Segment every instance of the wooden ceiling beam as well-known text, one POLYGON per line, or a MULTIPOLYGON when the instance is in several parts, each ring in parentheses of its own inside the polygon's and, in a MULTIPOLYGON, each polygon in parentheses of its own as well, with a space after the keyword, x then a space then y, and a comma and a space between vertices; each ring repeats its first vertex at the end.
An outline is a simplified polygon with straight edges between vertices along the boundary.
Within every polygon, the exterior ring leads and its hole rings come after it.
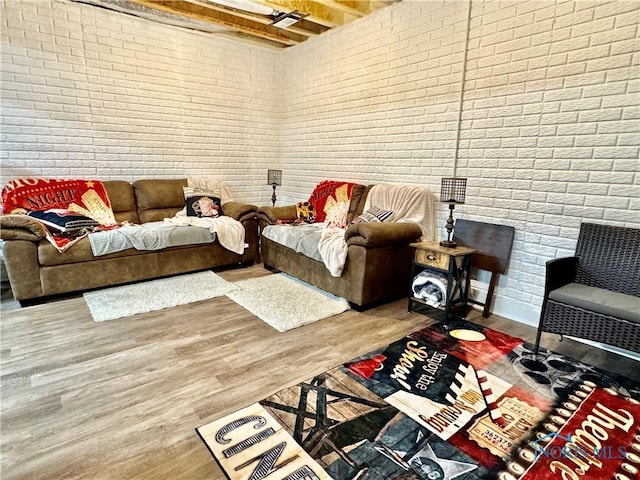
POLYGON ((250 20, 224 12, 220 12, 184 1, 180 0, 131 0, 136 3, 144 6, 148 8, 157 9, 169 13, 200 21, 226 26, 233 30, 279 43, 283 46, 291 46, 307 39, 306 37, 267 25, 263 25, 253 20, 250 20))
MULTIPOLYGON (((274 22, 272 18, 265 16, 231 8, 227 8, 221 5, 219 6, 205 0, 185 0, 186 2, 201 6, 201 7, 219 12, 230 14, 237 17, 257 22, 263 25, 270 25, 274 22)), ((286 28, 280 29, 307 37, 318 35, 320 32, 297 27, 298 23, 286 28)))
POLYGON ((331 28, 325 26, 315 22, 309 21, 305 18, 303 18, 293 26, 298 26, 308 32, 313 32, 317 35, 322 33, 331 29, 331 28))
POLYGON ((204 32, 241 38, 276 47, 287 47, 297 45, 310 37, 340 26, 401 0, 251 0, 245 2, 225 0, 70 0, 137 16, 144 19, 204 32), (273 27, 273 22, 278 14, 298 11, 303 17, 294 24, 284 28, 273 27), (268 10, 258 5, 268 6, 268 10))
POLYGON ((334 0, 335 2, 359 11, 363 15, 367 15, 378 10, 387 6, 395 2, 397 0, 389 0, 383 1, 373 0, 369 1, 353 0, 334 0))
MULTIPOLYGON (((348 5, 342 3, 336 0, 314 0, 315 2, 325 6, 332 9, 338 10, 342 12, 357 18, 361 18, 370 12, 364 12, 348 5)), ((363 4, 367 4, 367 2, 360 2, 363 4)))
POLYGON ((323 5, 321 5, 310 0, 253 0, 257 3, 269 6, 274 9, 283 12, 290 12, 297 9, 300 13, 307 15, 305 20, 330 28, 334 28, 347 23, 343 13, 332 10, 323 5))

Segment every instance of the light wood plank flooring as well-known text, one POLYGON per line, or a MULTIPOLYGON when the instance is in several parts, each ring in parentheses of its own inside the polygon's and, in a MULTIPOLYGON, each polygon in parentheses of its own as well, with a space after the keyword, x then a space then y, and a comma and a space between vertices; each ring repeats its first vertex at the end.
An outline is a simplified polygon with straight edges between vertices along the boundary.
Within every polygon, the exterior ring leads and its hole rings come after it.
MULTIPOLYGON (((94 323, 81 297, 21 309, 2 312, 0 324, 1 452, 0 475, 3 480, 32 479, 225 479, 196 433, 195 428, 391 341, 434 322, 429 317, 416 313, 408 314, 406 299, 361 312, 352 311, 284 333, 279 333, 225 297, 103 323, 94 323)), ((544 345, 561 352, 630 376, 639 374, 637 362, 565 339, 559 346, 555 336, 544 336, 544 345)), ((485 321, 475 310, 468 318, 533 341, 535 329, 493 316, 485 321)), ((219 273, 230 282, 271 273, 258 266, 219 273)))

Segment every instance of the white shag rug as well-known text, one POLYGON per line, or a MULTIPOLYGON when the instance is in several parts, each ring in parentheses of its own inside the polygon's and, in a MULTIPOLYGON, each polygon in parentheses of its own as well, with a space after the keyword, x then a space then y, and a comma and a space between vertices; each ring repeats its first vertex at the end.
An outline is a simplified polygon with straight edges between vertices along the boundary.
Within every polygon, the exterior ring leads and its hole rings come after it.
POLYGON ((333 295, 283 273, 279 273, 233 283, 240 288, 226 295, 231 299, 277 330, 282 332, 295 328, 344 312, 350 308, 347 300, 333 295))
POLYGON ((239 288, 210 271, 194 273, 153 280, 134 284, 115 287, 84 293, 83 296, 95 321, 100 322, 129 316, 141 313, 153 311, 225 295, 239 288))

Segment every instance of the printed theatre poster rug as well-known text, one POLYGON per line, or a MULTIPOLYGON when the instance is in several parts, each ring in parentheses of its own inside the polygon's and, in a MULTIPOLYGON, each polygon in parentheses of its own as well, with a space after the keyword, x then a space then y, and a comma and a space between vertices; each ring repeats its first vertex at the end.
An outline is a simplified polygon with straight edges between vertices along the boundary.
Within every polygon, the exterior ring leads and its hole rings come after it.
POLYGON ((485 340, 474 342, 455 340, 440 333, 435 327, 418 331, 381 349, 370 353, 197 429, 201 437, 230 479, 274 479, 465 480, 486 478, 539 480, 556 479, 611 479, 628 480, 637 478, 640 467, 640 384, 544 350, 536 358, 529 343, 484 327, 485 340))

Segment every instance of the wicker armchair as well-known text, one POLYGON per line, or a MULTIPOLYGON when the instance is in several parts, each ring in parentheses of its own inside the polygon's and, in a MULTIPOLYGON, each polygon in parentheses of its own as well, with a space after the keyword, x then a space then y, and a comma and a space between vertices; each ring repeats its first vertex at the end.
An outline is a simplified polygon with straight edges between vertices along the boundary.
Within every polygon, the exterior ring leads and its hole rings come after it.
POLYGON ((575 256, 551 260, 546 263, 546 278, 544 298, 535 346, 537 354, 542 331, 591 340, 640 353, 640 229, 582 223, 576 248, 575 256))

